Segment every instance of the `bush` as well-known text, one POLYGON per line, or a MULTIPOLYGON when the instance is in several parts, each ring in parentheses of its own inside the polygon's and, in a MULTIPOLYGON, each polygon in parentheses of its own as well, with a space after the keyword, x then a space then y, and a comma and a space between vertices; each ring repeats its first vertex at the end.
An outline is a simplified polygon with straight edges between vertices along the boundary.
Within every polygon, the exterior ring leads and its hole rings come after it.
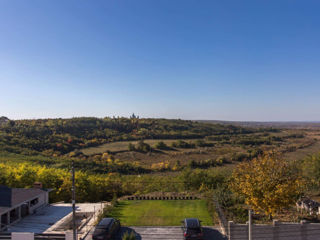
POLYGON ((130 151, 135 151, 136 150, 134 144, 130 143, 129 142, 128 149, 130 151))
POLYGON ((180 175, 180 179, 184 182, 184 186, 185 190, 199 191, 200 189, 204 190, 205 189, 211 189, 211 190, 215 189, 219 186, 225 185, 230 175, 230 173, 226 171, 221 170, 221 169, 213 171, 204 170, 200 169, 193 170, 189 169, 185 169, 180 175))
POLYGON ((206 142, 203 140, 196 140, 195 145, 198 147, 210 147, 215 146, 213 145, 215 144, 206 142))
POLYGON ((220 165, 225 164, 223 163, 228 163, 229 161, 227 157, 225 156, 219 156, 216 160, 217 164, 220 165))
POLYGON ((154 146, 158 149, 163 150, 168 150, 169 148, 163 141, 161 141, 159 142, 154 146))
POLYGON ((301 166, 304 178, 307 180, 308 184, 308 188, 313 189, 319 189, 320 185, 320 153, 319 153, 307 157, 303 162, 302 160, 301 166))
POLYGON ((123 236, 122 235, 122 240, 135 240, 136 238, 135 234, 132 230, 132 232, 128 233, 130 232, 125 232, 123 236))
POLYGON ((241 162, 250 158, 249 157, 246 153, 234 153, 232 157, 232 160, 235 161, 241 162))
POLYGON ((230 220, 241 223, 245 223, 248 219, 248 210, 246 209, 241 205, 237 205, 235 206, 229 207, 227 211, 228 219, 232 219, 230 220))
POLYGON ((151 150, 151 146, 143 141, 144 140, 140 140, 136 145, 135 147, 136 151, 144 152, 144 153, 152 151, 151 150))
POLYGON ((224 160, 224 157, 220 157, 219 159, 210 159, 197 161, 193 160, 190 161, 188 165, 191 168, 206 168, 204 169, 211 167, 221 166, 222 164, 226 162, 226 160, 224 160))
POLYGON ((195 144, 186 142, 181 140, 177 141, 172 143, 172 147, 179 148, 195 148, 195 144))
POLYGON ((103 218, 108 217, 109 217, 110 214, 114 207, 112 205, 108 205, 104 207, 102 212, 97 216, 97 220, 96 220, 95 224, 98 224, 103 218))
POLYGON ((115 195, 114 193, 113 198, 111 202, 112 207, 113 206, 117 206, 118 204, 118 199, 116 193, 115 195))

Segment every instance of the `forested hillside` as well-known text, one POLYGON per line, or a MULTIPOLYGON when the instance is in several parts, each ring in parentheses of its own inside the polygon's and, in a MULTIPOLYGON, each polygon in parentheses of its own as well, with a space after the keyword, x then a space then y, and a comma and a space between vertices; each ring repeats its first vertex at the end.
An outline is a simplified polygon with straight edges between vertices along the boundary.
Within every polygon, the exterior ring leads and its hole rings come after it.
POLYGON ((206 136, 217 135, 232 135, 248 133, 259 131, 246 128, 229 125, 201 123, 192 121, 159 119, 140 119, 134 116, 130 118, 83 118, 61 119, 18 120, 16 121, 9 120, 5 121, 0 126, 0 150, 10 152, 28 154, 43 153, 47 155, 61 155, 80 148, 95 146, 108 142, 143 139, 183 139, 202 138, 206 136))
MULTIPOLYGON (((71 161, 73 161, 76 169, 77 198, 78 202, 109 200, 115 195, 120 196, 138 194, 165 192, 192 192, 204 194, 215 194, 221 205, 226 211, 229 218, 238 221, 245 221, 247 212, 244 198, 237 195, 243 193, 242 189, 231 188, 229 185, 232 174, 244 164, 254 163, 271 153, 276 153, 284 157, 286 161, 299 164, 296 167, 300 179, 313 184, 304 185, 304 192, 314 195, 318 193, 318 189, 319 163, 320 131, 308 129, 251 128, 224 124, 179 120, 161 119, 143 119, 133 116, 129 118, 86 118, 19 120, 14 121, 4 117, 0 117, 0 185, 7 185, 13 187, 32 187, 34 181, 41 181, 45 187, 52 188, 51 201, 70 201, 71 178, 70 173, 71 161), (317 154, 312 157, 305 160, 306 155, 317 154)), ((282 159, 273 158, 274 166, 270 171, 280 168, 282 159)), ((252 176, 255 176, 255 169, 249 165, 244 171, 252 170, 252 176)), ((291 204, 296 198, 283 197, 291 204)), ((242 179, 241 170, 235 177, 242 179)), ((261 183, 252 185, 262 186, 266 176, 261 183)))

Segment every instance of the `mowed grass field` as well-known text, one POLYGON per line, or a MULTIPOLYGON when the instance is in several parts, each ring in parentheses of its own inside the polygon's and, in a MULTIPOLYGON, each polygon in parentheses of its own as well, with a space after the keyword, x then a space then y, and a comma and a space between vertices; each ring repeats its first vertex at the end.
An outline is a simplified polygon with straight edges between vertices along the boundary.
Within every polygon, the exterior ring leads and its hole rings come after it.
POLYGON ((123 226, 181 226, 181 221, 185 218, 199 218, 202 222, 202 226, 209 226, 213 225, 212 218, 209 214, 207 210, 206 200, 143 200, 141 201, 120 201, 118 205, 113 210, 111 213, 111 217, 118 218, 123 226))
MULTIPOLYGON (((124 151, 128 150, 128 147, 129 143, 136 144, 137 144, 138 141, 120 141, 118 142, 114 142, 108 143, 95 147, 85 148, 81 149, 82 152, 87 155, 90 155, 103 153, 109 151, 113 152, 124 151)), ((152 146, 161 141, 170 146, 172 142, 179 141, 175 139, 147 139, 143 141, 152 146)), ((196 139, 182 139, 180 140, 189 141, 195 141, 196 139)))

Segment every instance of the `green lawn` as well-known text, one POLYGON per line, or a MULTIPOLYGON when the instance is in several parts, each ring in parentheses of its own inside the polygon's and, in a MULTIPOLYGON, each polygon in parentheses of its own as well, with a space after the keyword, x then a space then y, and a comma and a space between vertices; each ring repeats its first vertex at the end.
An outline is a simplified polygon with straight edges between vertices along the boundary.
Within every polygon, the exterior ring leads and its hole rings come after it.
POLYGON ((202 225, 206 226, 213 225, 212 218, 209 214, 207 210, 206 202, 203 200, 144 200, 140 201, 120 201, 117 207, 114 208, 110 215, 113 217, 120 219, 122 225, 127 226, 177 226, 181 225, 181 221, 185 218, 195 217, 200 219, 202 221, 202 225))

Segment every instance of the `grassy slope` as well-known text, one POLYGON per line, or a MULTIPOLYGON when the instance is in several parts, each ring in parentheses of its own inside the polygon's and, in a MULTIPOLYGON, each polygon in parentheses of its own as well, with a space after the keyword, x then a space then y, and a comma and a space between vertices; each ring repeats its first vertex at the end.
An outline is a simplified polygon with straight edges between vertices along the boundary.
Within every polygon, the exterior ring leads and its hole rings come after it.
MULTIPOLYGON (((120 141, 116 142, 112 142, 100 145, 101 146, 85 148, 81 149, 81 150, 84 154, 89 155, 103 153, 107 151, 111 151, 115 152, 120 151, 127 151, 129 143, 135 144, 139 141, 120 141)), ((170 146, 172 142, 179 141, 176 139, 147 139, 143 141, 152 146, 161 141, 170 146)), ((180 139, 178 140, 183 140, 188 142, 190 141, 194 141, 197 139, 180 139)))
POLYGON ((284 154, 284 158, 290 160, 301 160, 305 159, 308 155, 316 154, 320 152, 320 138, 315 138, 319 141, 316 142, 312 145, 308 147, 301 149, 299 149, 293 152, 291 152, 284 154))
POLYGON ((120 219, 122 225, 129 226, 177 226, 181 225, 181 221, 185 218, 192 217, 196 217, 203 221, 201 225, 208 226, 213 224, 212 219, 209 214, 207 210, 206 202, 203 200, 169 200, 165 201, 157 200, 146 200, 142 201, 121 201, 117 207, 112 211, 111 216, 120 219))

